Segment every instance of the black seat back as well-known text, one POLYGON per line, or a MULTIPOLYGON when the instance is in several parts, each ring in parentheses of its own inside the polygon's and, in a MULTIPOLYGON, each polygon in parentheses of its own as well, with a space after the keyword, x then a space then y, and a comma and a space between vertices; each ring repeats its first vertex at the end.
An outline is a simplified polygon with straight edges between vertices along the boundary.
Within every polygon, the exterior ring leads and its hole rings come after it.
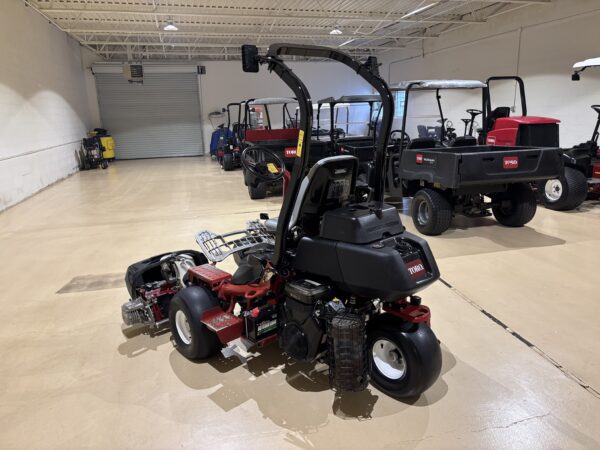
POLYGON ((490 115, 487 119, 487 126, 488 130, 491 130, 494 126, 496 119, 501 118, 505 118, 510 117, 511 109, 510 107, 497 107, 492 111, 490 115))
POLYGON ((410 143, 407 148, 410 149, 422 149, 435 148, 436 146, 436 142, 434 138, 428 137, 421 137, 419 138, 413 139, 410 143))
POLYGON ((477 144, 477 140, 475 137, 471 136, 459 136, 453 140, 450 146, 451 147, 461 147, 476 146, 477 144))
POLYGON ((358 166, 358 158, 348 155, 341 155, 322 159, 315 163, 301 184, 290 222, 290 228, 297 225, 301 226, 304 232, 309 235, 316 235, 319 230, 319 224, 323 214, 327 211, 339 208, 350 201, 351 196, 355 191, 358 166))
POLYGON ((417 129, 419 138, 425 138, 429 136, 429 134, 426 126, 424 125, 417 125, 417 129))

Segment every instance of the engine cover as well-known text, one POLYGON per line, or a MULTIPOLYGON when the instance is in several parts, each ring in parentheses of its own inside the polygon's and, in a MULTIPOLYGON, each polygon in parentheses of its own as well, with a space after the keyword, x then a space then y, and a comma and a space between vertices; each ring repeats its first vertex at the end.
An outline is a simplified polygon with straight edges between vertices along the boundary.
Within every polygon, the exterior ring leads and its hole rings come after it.
POLYGON ((280 319, 281 329, 279 335, 279 345, 288 355, 296 359, 304 361, 309 361, 314 359, 318 353, 319 347, 322 341, 323 331, 314 315, 314 305, 310 304, 306 304, 291 298, 286 299, 280 311, 280 319))

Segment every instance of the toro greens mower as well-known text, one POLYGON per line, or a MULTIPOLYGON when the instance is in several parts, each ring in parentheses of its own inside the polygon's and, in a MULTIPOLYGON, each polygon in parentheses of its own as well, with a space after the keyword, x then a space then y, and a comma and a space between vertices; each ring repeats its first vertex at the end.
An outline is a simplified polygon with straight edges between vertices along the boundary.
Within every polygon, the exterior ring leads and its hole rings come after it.
MULTIPOLYGON (((416 228, 423 234, 439 235, 448 229, 455 214, 477 217, 493 215, 503 226, 520 227, 531 221, 536 212, 536 198, 530 183, 557 177, 563 170, 560 149, 517 145, 508 146, 480 145, 473 135, 458 136, 450 141, 442 138, 447 135, 445 128, 446 121, 441 101, 441 91, 446 90, 482 91, 484 100, 488 85, 476 80, 423 80, 403 82, 395 90, 405 91, 405 103, 401 129, 392 131, 401 133, 401 143, 396 153, 390 154, 388 162, 388 187, 391 197, 412 196, 411 213, 416 228), (442 131, 438 138, 422 137, 411 139, 410 135, 418 125, 409 128, 409 106, 413 92, 435 92, 442 131)), ((483 121, 487 121, 485 109, 482 109, 483 121)), ((473 110, 472 115, 480 110, 473 110)))
MULTIPOLYGON (((596 121, 591 139, 563 152, 563 156, 565 160, 565 172, 563 176, 549 181, 538 187, 543 202, 548 208, 556 210, 568 210, 576 208, 586 199, 588 194, 600 195, 600 154, 598 144, 600 125, 600 105, 592 105, 591 109, 596 113, 596 121)), ((600 58, 594 58, 576 63, 573 67, 572 81, 580 81, 581 73, 589 67, 600 67, 600 58)))
POLYGON ((244 230, 224 234, 202 231, 195 236, 202 254, 186 251, 159 256, 130 266, 126 278, 132 300, 122 306, 126 324, 146 323, 156 328, 168 322, 177 350, 187 358, 195 360, 214 356, 227 344, 233 341, 248 348, 276 342, 290 358, 303 361, 321 361, 328 364, 330 385, 337 391, 361 391, 370 382, 383 392, 398 398, 418 396, 432 385, 439 376, 442 362, 440 345, 430 326, 430 311, 416 294, 439 278, 439 269, 426 241, 405 231, 395 207, 383 203, 385 153, 394 110, 392 93, 371 64, 362 64, 336 49, 292 44, 273 44, 263 57, 255 46, 242 46, 243 70, 256 73, 263 64, 282 79, 298 99, 300 115, 295 158, 291 173, 287 171, 282 157, 268 148, 256 145, 244 150, 240 158, 245 169, 259 179, 268 182, 283 178, 287 186, 279 217, 270 219, 263 215, 261 219, 249 222, 244 230), (382 109, 381 131, 375 143, 374 171, 367 201, 355 202, 363 195, 356 190, 358 159, 350 155, 341 155, 320 159, 310 169, 312 111, 311 97, 305 85, 283 60, 284 55, 334 60, 347 66, 373 87, 381 95, 382 109), (232 254, 239 266, 233 275, 222 270, 215 265, 232 254))

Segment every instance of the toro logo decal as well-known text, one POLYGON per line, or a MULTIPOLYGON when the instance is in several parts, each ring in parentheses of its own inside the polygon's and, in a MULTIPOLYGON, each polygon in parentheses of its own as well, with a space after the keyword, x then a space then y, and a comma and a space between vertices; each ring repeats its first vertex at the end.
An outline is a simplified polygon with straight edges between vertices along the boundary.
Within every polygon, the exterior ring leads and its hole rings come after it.
POLYGON ((417 155, 416 153, 416 164, 423 164, 423 160, 424 158, 423 154, 418 153, 417 155))
POLYGON ((489 145, 495 145, 496 143, 496 136, 488 136, 487 139, 486 143, 489 145))
POLYGON ((296 147, 286 147, 284 150, 284 156, 287 157, 296 157, 297 151, 296 147))
POLYGON ((519 166, 519 161, 518 157, 514 156, 503 157, 503 169, 517 169, 519 166))
POLYGON ((424 278, 427 274, 426 270, 423 263, 421 259, 417 259, 407 263, 407 269, 412 279, 416 281, 424 278))

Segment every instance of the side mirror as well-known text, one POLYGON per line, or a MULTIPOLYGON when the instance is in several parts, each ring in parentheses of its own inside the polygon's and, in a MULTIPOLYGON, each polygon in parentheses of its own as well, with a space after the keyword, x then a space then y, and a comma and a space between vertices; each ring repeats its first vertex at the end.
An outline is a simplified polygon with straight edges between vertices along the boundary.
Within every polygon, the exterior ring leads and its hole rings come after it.
POLYGON ((580 81, 580 74, 578 72, 574 72, 576 73, 573 73, 571 78, 573 82, 574 81, 580 81))
POLYGON ((243 71, 245 72, 258 73, 259 69, 258 48, 254 45, 242 45, 241 49, 242 57, 242 63, 243 71))

